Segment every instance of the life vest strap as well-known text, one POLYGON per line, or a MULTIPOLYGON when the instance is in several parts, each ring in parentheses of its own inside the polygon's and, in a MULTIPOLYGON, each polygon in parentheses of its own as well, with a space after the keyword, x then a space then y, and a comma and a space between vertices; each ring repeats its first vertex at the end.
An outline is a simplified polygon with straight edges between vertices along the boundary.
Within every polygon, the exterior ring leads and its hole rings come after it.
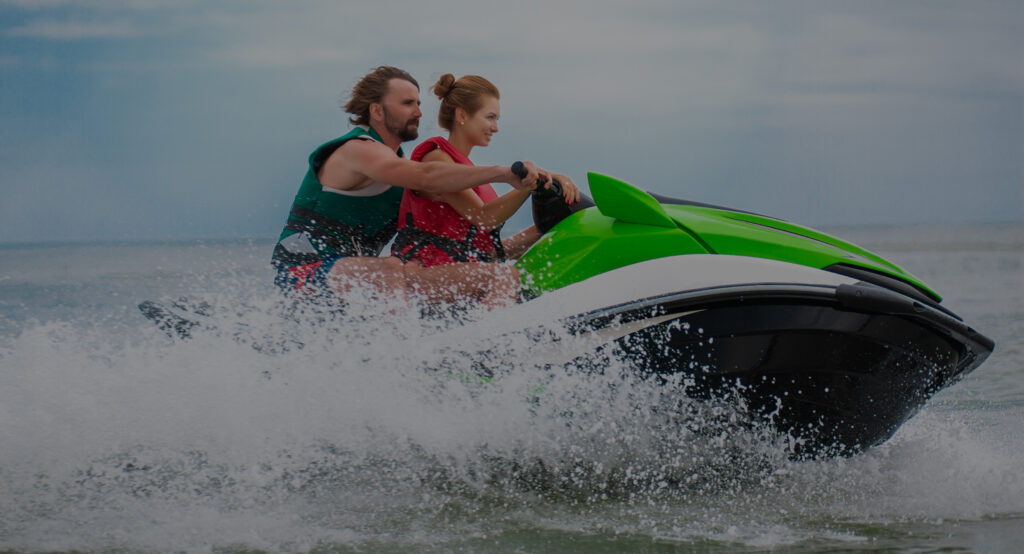
POLYGON ((420 250, 428 246, 433 246, 457 262, 468 262, 471 256, 481 262, 504 262, 506 258, 504 250, 500 237, 500 227, 489 232, 491 240, 495 247, 495 255, 483 251, 473 246, 473 241, 480 228, 474 225, 470 227, 464 240, 462 241, 423 230, 415 226, 413 213, 406 213, 406 225, 398 230, 393 247, 393 253, 404 263, 408 262, 418 254, 420 250))
POLYGON ((384 245, 395 232, 397 227, 397 220, 386 225, 375 235, 368 235, 365 231, 365 223, 361 223, 354 227, 309 209, 296 204, 291 207, 290 215, 297 219, 290 219, 286 222, 285 228, 293 231, 307 233, 312 240, 320 242, 343 256, 358 256, 367 255, 364 251, 365 243, 384 245))

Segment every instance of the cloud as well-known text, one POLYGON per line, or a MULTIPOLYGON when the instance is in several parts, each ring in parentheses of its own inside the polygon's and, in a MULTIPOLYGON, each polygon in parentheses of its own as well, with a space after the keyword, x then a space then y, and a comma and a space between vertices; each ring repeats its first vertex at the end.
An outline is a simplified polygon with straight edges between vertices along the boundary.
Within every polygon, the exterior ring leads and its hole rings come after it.
POLYGON ((186 0, 91 0, 87 3, 77 0, 0 0, 0 7, 9 6, 25 10, 40 11, 56 8, 66 9, 71 8, 95 11, 145 10, 170 6, 179 6, 193 3, 186 0))
POLYGON ((109 21, 93 21, 41 19, 30 21, 21 26, 8 29, 4 34, 9 37, 42 39, 66 41, 97 39, 119 39, 143 36, 145 32, 135 23, 127 20, 109 21))
POLYGON ((251 67, 279 67, 288 68, 302 66, 342 63, 354 61, 360 57, 360 53, 356 50, 340 47, 332 47, 328 45, 305 46, 297 45, 286 47, 271 45, 255 44, 257 45, 232 45, 215 54, 216 59, 231 64, 240 64, 251 67))
POLYGON ((0 7, 11 6, 22 9, 30 10, 38 10, 67 5, 71 3, 69 0, 0 0, 0 7))
POLYGON ((57 41, 75 41, 141 38, 167 34, 167 29, 175 24, 180 14, 197 13, 194 2, 186 0, 93 0, 86 2, 71 0, 0 0, 0 19, 7 28, 2 31, 2 37, 10 39, 31 39, 57 41))
MULTIPOLYGON (((24 136, 0 132, 0 188, 79 175, 76 185, 105 198, 103 191, 137 186, 134 175, 148 176, 138 195, 157 204, 173 201, 185 211, 194 197, 197 222, 207 204, 223 206, 224 218, 213 217, 194 232, 219 232, 245 223, 231 215, 241 191, 256 204, 287 203, 310 144, 348 127, 337 101, 366 70, 385 63, 408 69, 423 86, 424 132, 434 133, 437 102, 427 88, 443 72, 485 75, 502 89, 502 139, 473 155, 478 163, 503 163, 523 156, 582 180, 585 170, 603 171, 662 192, 809 221, 902 220, 901 210, 917 210, 918 198, 935 199, 935 217, 1021 218, 1022 124, 1024 25, 1019 0, 964 5, 915 0, 904 3, 779 0, 726 5, 714 0, 640 0, 636 2, 533 0, 484 8, 463 0, 435 0, 428 8, 402 1, 339 2, 335 0, 202 2, 183 0, 0 0, 0 100, 6 109, 0 129, 23 129, 24 136), (55 148, 53 137, 70 129, 84 130, 55 148), (39 166, 59 166, 50 174, 35 171, 39 166), (166 189, 180 191, 181 198, 168 199, 166 189)), ((29 196, 7 195, 0 212, 42 222, 29 196)), ((42 236, 47 229, 0 218, 0 236, 42 236)), ((82 197, 59 197, 71 219, 82 197)))

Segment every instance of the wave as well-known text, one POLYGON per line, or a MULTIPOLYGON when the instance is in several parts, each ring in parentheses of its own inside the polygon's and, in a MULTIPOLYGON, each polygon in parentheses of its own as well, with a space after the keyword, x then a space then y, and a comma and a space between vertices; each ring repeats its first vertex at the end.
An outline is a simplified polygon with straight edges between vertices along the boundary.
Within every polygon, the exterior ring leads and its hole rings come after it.
POLYGON ((221 333, 198 333, 188 341, 170 339, 138 316, 128 323, 115 311, 102 326, 89 317, 26 324, 0 350, 0 546, 36 550, 128 548, 161 550, 254 549, 306 551, 322 548, 472 546, 476 537, 515 532, 626 536, 647 540, 759 545, 804 544, 818 540, 863 540, 889 521, 983 518, 990 514, 1024 513, 1020 438, 1001 425, 979 430, 978 413, 940 406, 927 409, 884 445, 852 459, 793 461, 789 441, 746 419, 742 407, 731 401, 699 402, 682 394, 685 383, 654 382, 613 349, 599 349, 583 363, 547 364, 539 351, 590 352, 595 346, 520 312, 500 322, 537 330, 484 343, 497 324, 483 316, 466 327, 450 326, 370 302, 342 317, 317 312, 282 319, 278 301, 234 289, 209 297, 215 305, 238 306, 212 315, 221 333), (253 349, 264 336, 291 336, 302 348, 253 349))

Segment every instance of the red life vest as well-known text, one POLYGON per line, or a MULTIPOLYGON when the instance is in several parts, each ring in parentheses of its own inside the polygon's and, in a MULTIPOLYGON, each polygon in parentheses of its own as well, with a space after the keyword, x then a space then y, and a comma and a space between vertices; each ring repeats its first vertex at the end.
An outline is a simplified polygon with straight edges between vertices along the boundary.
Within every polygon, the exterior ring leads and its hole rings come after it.
MULTIPOLYGON (((404 261, 418 259, 425 267, 467 261, 501 261, 504 257, 500 239, 500 228, 484 233, 445 202, 425 198, 405 189, 399 210, 398 231, 391 253, 404 261)), ((432 137, 421 144, 413 151, 410 160, 421 161, 426 154, 439 148, 457 163, 465 165, 475 165, 443 137, 432 137)), ((495 200, 498 196, 490 184, 483 184, 472 189, 484 203, 495 200)))

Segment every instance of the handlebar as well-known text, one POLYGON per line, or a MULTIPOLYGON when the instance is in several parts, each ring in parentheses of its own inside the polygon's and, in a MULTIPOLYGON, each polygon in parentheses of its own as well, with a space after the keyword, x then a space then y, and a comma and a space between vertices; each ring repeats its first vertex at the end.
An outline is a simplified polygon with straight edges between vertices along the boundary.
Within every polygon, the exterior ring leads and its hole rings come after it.
MULTIPOLYGON (((537 183, 537 187, 532 194, 543 197, 552 196, 563 197, 563 188, 558 180, 552 179, 550 186, 546 188, 542 187, 547 183, 547 178, 540 177, 537 183)), ((522 161, 517 161, 512 164, 510 168, 513 173, 521 179, 526 177, 528 172, 522 161)))
MULTIPOLYGON (((547 233, 552 227, 571 214, 595 206, 594 202, 585 195, 581 195, 579 201, 571 205, 566 204, 562 185, 555 179, 553 179, 548 188, 542 188, 545 182, 541 181, 532 194, 532 207, 533 219, 536 227, 541 234, 547 233)), ((527 171, 523 162, 517 161, 511 165, 511 171, 521 179, 527 175, 527 171)))
POLYGON ((510 169, 514 175, 518 176, 521 179, 527 175, 527 171, 522 161, 516 161, 511 165, 510 169))

